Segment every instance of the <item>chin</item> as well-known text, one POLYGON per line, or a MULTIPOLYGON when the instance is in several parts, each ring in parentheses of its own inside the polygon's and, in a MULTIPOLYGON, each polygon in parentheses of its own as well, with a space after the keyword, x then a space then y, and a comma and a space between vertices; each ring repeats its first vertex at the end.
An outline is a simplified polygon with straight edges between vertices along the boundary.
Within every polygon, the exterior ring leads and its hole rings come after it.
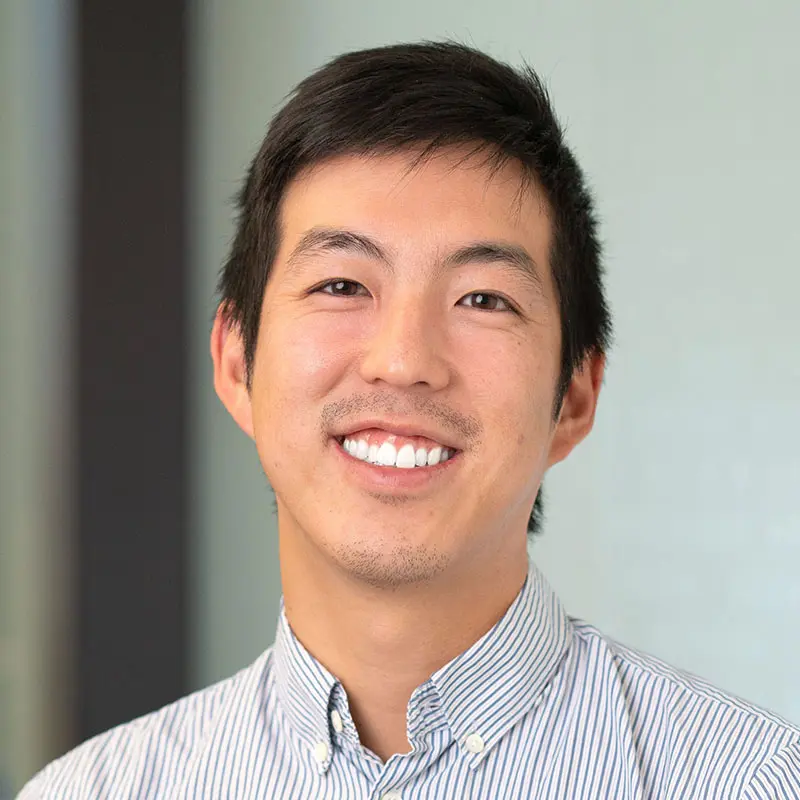
POLYGON ((353 578, 376 588, 399 588, 431 581, 446 570, 450 559, 442 550, 428 543, 415 543, 407 541, 387 542, 385 536, 371 541, 364 540, 340 543, 333 550, 333 555, 340 568, 353 578))

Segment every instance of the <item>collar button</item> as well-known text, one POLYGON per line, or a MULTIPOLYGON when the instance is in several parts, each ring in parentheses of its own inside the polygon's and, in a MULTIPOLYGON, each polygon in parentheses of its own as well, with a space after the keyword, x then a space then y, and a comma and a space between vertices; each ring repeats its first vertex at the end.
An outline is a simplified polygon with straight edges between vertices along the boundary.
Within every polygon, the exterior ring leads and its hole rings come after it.
POLYGON ((337 733, 341 733, 343 730, 343 722, 340 713, 336 709, 332 709, 330 716, 331 722, 334 729, 337 733))
POLYGON ((327 743, 323 741, 319 741, 314 746, 314 751, 313 751, 315 760, 320 764, 324 763, 328 759, 329 749, 327 743))
POLYGON ((479 733, 472 733, 466 737, 464 744, 469 753, 478 754, 484 750, 485 746, 484 740, 482 738, 479 733))

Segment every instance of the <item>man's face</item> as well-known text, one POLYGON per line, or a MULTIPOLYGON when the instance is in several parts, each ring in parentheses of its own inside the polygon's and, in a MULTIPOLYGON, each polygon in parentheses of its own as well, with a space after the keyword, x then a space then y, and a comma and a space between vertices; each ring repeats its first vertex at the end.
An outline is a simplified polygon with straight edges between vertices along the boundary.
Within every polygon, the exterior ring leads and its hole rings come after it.
POLYGON ((283 200, 281 244, 265 292, 251 391, 252 430, 264 470, 276 494, 282 541, 301 540, 335 567, 376 585, 395 585, 427 579, 447 569, 489 564, 524 548, 526 523, 549 456, 556 427, 551 417, 560 364, 559 314, 549 262, 551 227, 546 204, 534 190, 521 192, 521 169, 513 164, 493 174, 481 160, 445 151, 411 170, 412 156, 341 157, 317 166, 293 182, 283 200))

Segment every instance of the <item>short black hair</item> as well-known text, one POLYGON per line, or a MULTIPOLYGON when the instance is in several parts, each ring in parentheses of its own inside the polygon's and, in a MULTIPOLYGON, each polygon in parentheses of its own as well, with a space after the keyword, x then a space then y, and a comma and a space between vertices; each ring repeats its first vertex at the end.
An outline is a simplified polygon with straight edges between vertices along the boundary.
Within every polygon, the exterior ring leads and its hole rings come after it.
MULTIPOLYGON (((281 202, 291 181, 304 169, 339 155, 416 152, 419 161, 445 148, 465 146, 485 155, 495 170, 512 160, 520 164, 527 179, 544 193, 549 206, 553 235, 550 260, 559 304, 562 337, 560 373, 553 412, 556 419, 574 371, 590 353, 604 354, 610 345, 611 321, 604 294, 600 246, 593 202, 580 167, 567 145, 542 81, 530 66, 516 69, 464 44, 446 41, 392 45, 348 53, 335 58, 300 83, 274 118, 249 169, 238 199, 239 220, 231 251, 222 269, 218 285, 220 305, 228 323, 238 327, 243 339, 248 382, 250 386, 265 287, 279 247, 281 202)), ((533 534, 541 528, 543 505, 541 490, 530 515, 528 530, 533 534)))

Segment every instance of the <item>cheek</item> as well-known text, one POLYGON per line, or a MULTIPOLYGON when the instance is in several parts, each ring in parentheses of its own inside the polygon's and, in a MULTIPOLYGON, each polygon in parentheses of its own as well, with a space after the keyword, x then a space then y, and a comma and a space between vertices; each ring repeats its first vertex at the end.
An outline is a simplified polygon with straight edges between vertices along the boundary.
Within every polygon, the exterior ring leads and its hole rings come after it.
POLYGON ((262 326, 256 352, 252 394, 253 420, 256 444, 263 469, 274 488, 283 487, 286 481, 297 480, 297 466, 303 475, 314 462, 305 458, 297 458, 292 454, 311 450, 318 445, 320 408, 341 374, 347 357, 336 344, 329 325, 324 326, 308 319, 289 321, 273 317, 268 324, 262 326))
POLYGON ((538 451, 545 445, 550 432, 550 414, 555 390, 558 359, 554 354, 552 343, 518 339, 492 340, 477 336, 463 342, 459 358, 470 401, 474 403, 485 423, 487 434, 493 438, 491 447, 523 462, 537 458, 538 451))
MULTIPOLYGON (((258 391, 256 402, 262 417, 278 409, 286 422, 298 417, 300 409, 326 396, 352 362, 354 337, 341 322, 312 315, 300 319, 284 322, 274 320, 262 328, 256 355, 256 368, 254 378, 254 394, 258 391)), ((307 425, 309 421, 306 410, 303 422, 307 425)))

